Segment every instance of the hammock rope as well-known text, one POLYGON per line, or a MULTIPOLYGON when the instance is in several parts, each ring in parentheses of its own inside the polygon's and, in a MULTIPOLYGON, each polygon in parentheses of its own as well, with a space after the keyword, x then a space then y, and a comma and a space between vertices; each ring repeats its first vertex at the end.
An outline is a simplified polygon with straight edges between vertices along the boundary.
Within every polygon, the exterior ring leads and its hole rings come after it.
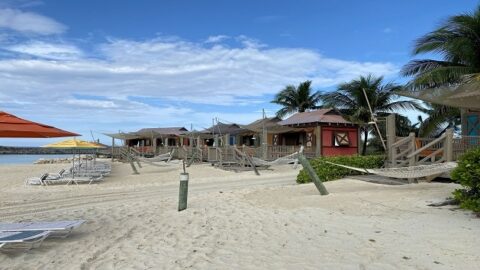
POLYGON ((338 166, 368 174, 374 174, 386 177, 405 179, 414 178, 420 178, 424 177, 437 175, 445 173, 450 171, 457 167, 457 162, 451 162, 439 163, 427 165, 419 165, 407 167, 392 168, 376 169, 367 169, 349 166, 325 161, 326 163, 338 166))
POLYGON ((155 156, 151 158, 147 158, 139 157, 137 158, 141 161, 150 162, 158 162, 168 160, 173 156, 174 150, 171 151, 171 152, 155 156))
POLYGON ((298 152, 295 152, 295 153, 282 157, 275 159, 277 160, 270 161, 266 161, 262 159, 254 157, 252 157, 252 161, 253 161, 255 165, 260 166, 282 165, 284 165, 289 164, 296 161, 297 160, 298 152))

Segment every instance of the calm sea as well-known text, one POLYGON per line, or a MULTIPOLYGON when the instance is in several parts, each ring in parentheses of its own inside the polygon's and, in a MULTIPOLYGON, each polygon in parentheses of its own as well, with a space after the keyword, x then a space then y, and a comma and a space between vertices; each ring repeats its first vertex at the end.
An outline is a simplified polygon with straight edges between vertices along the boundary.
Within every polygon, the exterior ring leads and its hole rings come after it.
POLYGON ((25 155, 7 154, 3 154, 5 155, 0 155, 0 165, 5 164, 32 164, 36 161, 41 158, 45 159, 64 158, 71 158, 72 156, 71 154, 63 155, 47 155, 43 154, 31 155, 25 155))

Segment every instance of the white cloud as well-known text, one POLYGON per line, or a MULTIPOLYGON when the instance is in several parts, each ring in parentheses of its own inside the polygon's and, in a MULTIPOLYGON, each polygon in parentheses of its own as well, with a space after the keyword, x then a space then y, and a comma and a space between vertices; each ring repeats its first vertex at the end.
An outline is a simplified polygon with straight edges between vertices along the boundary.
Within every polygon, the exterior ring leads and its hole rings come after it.
POLYGON ((37 41, 28 43, 15 45, 7 47, 6 49, 13 52, 44 58, 59 60, 69 60, 81 58, 83 54, 82 51, 75 46, 67 44, 55 44, 37 41))
POLYGON ((238 37, 241 46, 234 47, 219 43, 214 46, 205 46, 203 42, 195 43, 177 39, 164 39, 160 38, 142 41, 114 39, 97 46, 95 59, 73 45, 32 42, 11 46, 5 49, 40 57, 36 59, 0 59, 0 85, 9 91, 1 91, 0 101, 6 110, 13 108, 27 117, 42 115, 47 123, 82 133, 90 130, 115 131, 119 129, 133 130, 143 126, 175 126, 193 123, 208 127, 212 117, 216 116, 246 124, 262 115, 241 108, 249 105, 253 107, 262 102, 270 102, 264 98, 274 94, 288 84, 296 84, 305 80, 313 80, 314 88, 326 88, 368 73, 388 76, 397 73, 397 66, 387 62, 367 62, 349 61, 325 57, 313 50, 298 48, 273 48, 244 44, 245 37, 238 37), (4 102, 10 100, 20 100, 29 104, 28 108, 36 107, 35 112, 4 102), (79 98, 83 95, 102 97, 97 100, 79 98), (226 112, 220 105, 228 105, 230 111, 226 112), (207 105, 213 109, 209 112, 201 107, 207 105), (155 103, 146 102, 153 99, 159 101, 155 103))
POLYGON ((118 105, 115 104, 115 102, 111 101, 96 100, 86 99, 67 99, 69 100, 65 100, 65 103, 69 105, 73 105, 82 107, 97 108, 101 109, 112 108, 118 108, 118 105))
POLYGON ((26 33, 31 33, 35 34, 44 35, 59 34, 65 32, 67 28, 66 26, 52 19, 42 15, 36 13, 30 12, 26 12, 15 9, 5 8, 0 10, 0 28, 4 28, 19 32, 26 33))
POLYGON ((215 36, 209 36, 205 42, 206 43, 218 43, 223 41, 229 38, 229 36, 223 35, 217 35, 215 36))

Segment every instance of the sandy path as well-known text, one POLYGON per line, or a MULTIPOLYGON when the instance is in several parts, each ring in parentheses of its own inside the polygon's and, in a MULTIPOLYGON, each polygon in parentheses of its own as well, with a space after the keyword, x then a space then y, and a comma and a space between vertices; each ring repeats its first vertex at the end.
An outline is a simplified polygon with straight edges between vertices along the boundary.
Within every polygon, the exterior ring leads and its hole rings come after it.
POLYGON ((177 213, 178 179, 179 168, 141 168, 142 175, 132 175, 127 164, 114 164, 114 174, 103 183, 98 185, 35 187, 26 187, 20 182, 24 177, 57 168, 53 165, 45 167, 28 166, 13 168, 0 168, 0 174, 9 176, 1 190, 0 219, 9 221, 27 220, 84 219, 88 222, 67 239, 48 240, 38 249, 15 255, 0 255, 0 269, 480 269, 478 247, 480 240, 480 221, 469 213, 450 207, 431 208, 426 204, 439 201, 450 195, 457 185, 436 183, 399 186, 384 186, 347 179, 325 183, 331 194, 327 196, 320 196, 313 185, 296 185, 294 181, 297 172, 288 167, 263 172, 259 178, 250 172, 238 173, 226 172, 202 165, 191 168, 189 209, 177 213))

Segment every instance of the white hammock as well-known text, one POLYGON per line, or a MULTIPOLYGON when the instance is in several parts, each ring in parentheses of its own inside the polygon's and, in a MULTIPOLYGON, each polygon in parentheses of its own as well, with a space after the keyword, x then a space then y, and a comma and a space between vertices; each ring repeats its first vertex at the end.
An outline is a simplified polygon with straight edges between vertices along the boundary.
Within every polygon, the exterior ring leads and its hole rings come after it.
POLYGON ((374 169, 366 169, 348 166, 327 161, 324 162, 334 165, 361 172, 370 174, 374 174, 386 177, 405 179, 416 178, 420 178, 424 177, 437 175, 445 173, 450 171, 457 167, 457 162, 451 162, 439 163, 428 165, 419 165, 407 167, 392 168, 374 169))
POLYGON ((275 159, 277 160, 270 161, 266 161, 262 159, 254 157, 252 157, 252 159, 253 163, 257 166, 263 166, 280 165, 284 165, 292 163, 297 161, 297 158, 298 152, 295 152, 295 153, 282 157, 275 159))
POLYGON ((141 157, 137 158, 141 161, 150 162, 157 162, 164 161, 168 160, 168 161, 172 158, 174 151, 173 149, 171 152, 155 156, 151 158, 145 158, 141 157))

